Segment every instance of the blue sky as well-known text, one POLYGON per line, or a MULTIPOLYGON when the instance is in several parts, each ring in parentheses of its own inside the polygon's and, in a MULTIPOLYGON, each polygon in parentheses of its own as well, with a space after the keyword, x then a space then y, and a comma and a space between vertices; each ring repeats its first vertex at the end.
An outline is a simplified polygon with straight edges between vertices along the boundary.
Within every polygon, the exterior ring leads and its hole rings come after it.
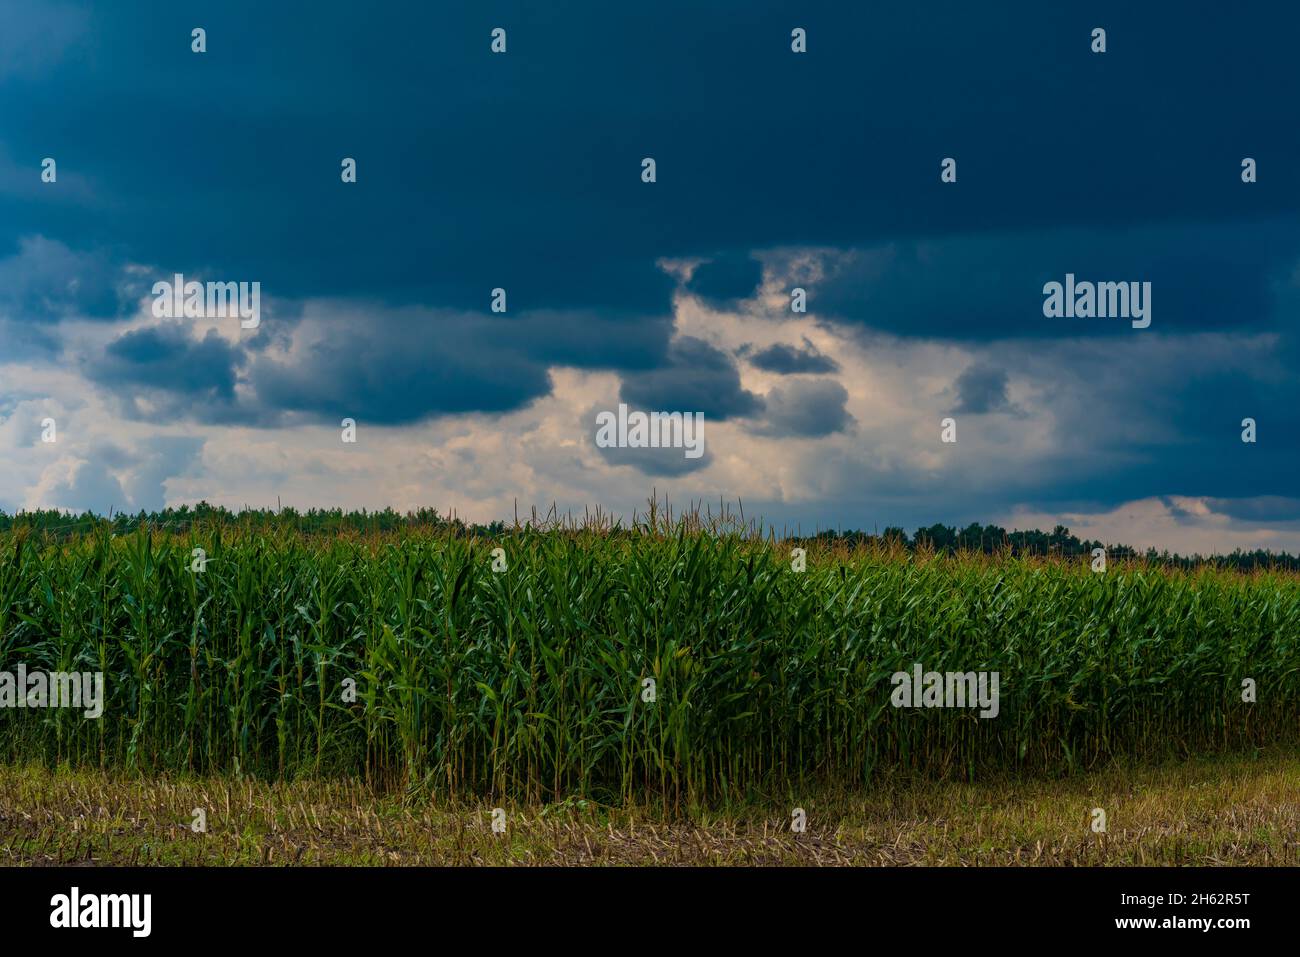
POLYGON ((983 523, 1070 528, 1108 540, 1204 551, 1256 546, 1300 550, 1300 345, 1300 142, 1292 45, 1300 17, 1279 4, 927 3, 510 4, 32 2, 0 7, 0 508, 145 509, 204 500, 230 505, 438 506, 477 520, 514 515, 514 507, 602 505, 626 514, 656 489, 679 503, 743 499, 747 512, 800 528, 983 523), (595 447, 595 414, 618 406, 704 413, 707 453, 595 447), (1070 273, 1091 281, 1151 282, 1152 323, 1044 317, 1042 285, 1070 273), (155 318, 150 288, 178 272, 198 281, 260 281, 263 321, 155 318), (790 312, 793 287, 807 289, 808 313, 790 312), (358 442, 340 442, 341 419, 356 419, 358 442), (341 182, 341 158, 357 159, 357 182, 341 182), (957 159, 957 182, 939 181, 944 157, 957 159), (207 30, 207 53, 191 52, 192 28, 207 30), (1242 158, 1257 161, 1258 182, 1242 183, 1242 158), (807 53, 791 52, 793 28, 807 30, 807 53), (505 54, 490 51, 494 27, 508 31, 505 54), (505 314, 488 309, 496 287, 508 291, 505 314), (41 182, 43 158, 57 160, 57 182, 41 182), (642 158, 656 159, 656 183, 641 181, 642 158), (1257 442, 1240 441, 1245 417, 1257 420, 1257 442), (1106 29, 1106 53, 1091 52, 1093 28, 1106 29), (957 442, 939 441, 946 417, 957 421, 957 442), (58 423, 55 442, 41 441, 44 419, 58 423))

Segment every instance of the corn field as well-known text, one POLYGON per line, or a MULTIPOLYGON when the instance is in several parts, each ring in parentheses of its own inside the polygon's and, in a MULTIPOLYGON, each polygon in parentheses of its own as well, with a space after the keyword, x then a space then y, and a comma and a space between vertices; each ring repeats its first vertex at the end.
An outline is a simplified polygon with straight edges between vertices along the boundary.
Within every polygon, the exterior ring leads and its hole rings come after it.
POLYGON ((1117 758, 1150 759, 1300 740, 1300 579, 1284 573, 1180 572, 1135 564, 1092 573, 1087 564, 1008 558, 910 556, 880 548, 808 549, 806 571, 792 569, 791 544, 693 528, 684 523, 612 535, 600 530, 518 529, 489 537, 408 531, 382 536, 319 536, 221 526, 115 535, 108 527, 64 540, 17 532, 0 533, 0 670, 102 671, 107 703, 96 721, 70 709, 0 710, 0 758, 168 772, 225 772, 267 778, 342 775, 459 798, 705 801, 788 792, 813 784, 855 785, 884 770, 972 778, 991 772, 1062 774, 1117 758), (1001 713, 984 720, 972 709, 893 707, 890 677, 919 663, 927 669, 1001 673, 1001 713), (1242 701, 1245 678, 1257 684, 1257 701, 1242 701))

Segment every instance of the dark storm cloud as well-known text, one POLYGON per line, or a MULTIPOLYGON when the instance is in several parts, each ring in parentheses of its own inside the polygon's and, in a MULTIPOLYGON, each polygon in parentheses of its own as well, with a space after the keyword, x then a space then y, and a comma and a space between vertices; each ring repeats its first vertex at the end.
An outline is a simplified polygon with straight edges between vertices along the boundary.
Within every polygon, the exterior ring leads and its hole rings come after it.
POLYGON ((122 306, 120 295, 122 283, 120 267, 101 251, 84 252, 73 249, 61 242, 40 236, 24 236, 17 239, 13 248, 0 259, 0 318, 20 319, 25 323, 55 322, 65 318, 114 318, 120 314, 122 306))
MULTIPOLYGON (((55 351, 57 340, 32 330, 73 317, 118 317, 149 280, 179 272, 224 281, 261 281, 266 299, 286 304, 238 346, 161 329, 123 334, 84 369, 137 415, 279 425, 303 416, 401 423, 448 412, 513 410, 549 392, 552 365, 622 371, 624 398, 643 407, 764 420, 764 401, 743 388, 732 358, 696 339, 672 339, 673 280, 656 264, 663 259, 708 259, 686 291, 714 303, 751 296, 757 256, 779 277, 780 250, 822 249, 826 273, 807 279, 810 315, 844 332, 954 341, 995 361, 1018 384, 1045 379, 1058 449, 1036 467, 960 489, 896 467, 871 477, 890 506, 928 525, 940 499, 974 519, 1008 502, 1101 502, 1184 494, 1263 502, 1294 498, 1300 392, 1295 384, 1300 128, 1286 113, 1300 93, 1293 48, 1300 8, 1246 3, 1192 11, 1163 4, 799 4, 757 0, 738 10, 674 1, 646 5, 493 3, 491 10, 406 3, 279 5, 252 0, 205 4, 10 4, 0 16, 0 360, 55 351), (1138 332, 1122 321, 1044 318, 1042 285, 1070 272, 1082 280, 1152 282, 1152 327, 1138 332), (314 302, 376 304, 347 321, 313 319, 314 302), (494 287, 508 290, 508 315, 484 315, 494 287), (794 24, 808 29, 809 53, 792 55, 788 37, 794 24), (1188 340, 1188 349, 1144 350, 1144 336, 1188 340), (489 53, 489 30, 508 28, 509 54, 489 53), (39 183, 42 157, 58 158, 60 182, 39 183), (1110 52, 1090 53, 1089 30, 1106 26, 1110 52), (209 53, 190 53, 190 28, 207 28, 209 53), (1260 442, 1240 443, 1240 420, 1258 418, 1260 442), (340 183, 341 158, 357 158, 358 183, 340 183), (1259 182, 1241 183, 1242 157, 1259 160, 1259 182), (957 183, 939 183, 942 158, 957 159, 957 183), (642 183, 640 161, 655 157, 659 181, 642 183), (1262 352, 1243 340, 1276 335, 1262 352)), ((768 399, 766 426, 800 434, 835 411, 785 387, 768 399)), ((861 500, 852 465, 828 459, 825 491, 841 518, 861 500)), ((819 372, 819 358, 774 346, 748 360, 769 373, 819 372)), ((1006 384, 979 377, 955 384, 961 408, 1002 408, 1006 384)), ((108 477, 86 473, 86 494, 115 495, 108 477)))
POLYGON ((706 445, 704 453, 699 458, 687 458, 681 448, 634 448, 614 446, 605 447, 597 446, 597 450, 604 460, 612 465, 629 467, 648 476, 679 477, 706 468, 714 458, 706 445))
POLYGON ((963 371, 954 384, 957 394, 957 404, 953 412, 979 414, 1006 410, 1009 406, 1007 394, 1008 376, 1005 371, 988 365, 975 364, 963 371))
POLYGON ((686 284, 686 289, 712 307, 720 309, 732 308, 741 301, 754 295, 763 278, 762 263, 747 254, 724 253, 696 266, 686 284))
MULTIPOLYGON (((669 318, 630 321, 625 317, 543 310, 522 315, 465 314, 415 309, 388 310, 374 304, 334 303, 328 310, 314 308, 292 315, 282 324, 264 323, 257 334, 232 344, 212 330, 197 339, 183 321, 129 331, 115 339, 84 368, 89 378, 116 394, 132 417, 273 426, 285 425, 293 414, 319 421, 347 416, 393 426, 447 413, 512 411, 550 392, 549 367, 553 362, 594 369, 614 365, 634 370, 655 368, 664 359, 664 341, 672 328, 669 318)), ((746 394, 723 396, 728 407, 735 406, 746 394)), ((689 347, 677 358, 688 363, 696 356, 689 347)), ((721 385, 734 390, 737 380, 721 385)))
POLYGON ((1224 356, 1225 368, 1207 368, 1180 375, 1176 369, 1163 370, 1158 379, 1165 394, 1155 398, 1151 380, 1129 393, 1134 406, 1142 402, 1161 411, 1161 420, 1150 423, 1154 446, 1160 450, 1129 475, 1125 484, 1159 494, 1205 495, 1228 498, 1295 497, 1300 460, 1300 380, 1269 377, 1270 361, 1259 359, 1247 365, 1224 356), (1257 442, 1242 442, 1242 420, 1248 416, 1257 419, 1257 442))
POLYGON ((1090 230, 1053 230, 1035 233, 978 235, 887 244, 835 253, 828 257, 829 274, 810 295, 810 310, 823 318, 906 336, 977 340, 1017 337, 1109 336, 1134 334, 1129 322, 1122 319, 1044 317, 1044 285, 1074 273, 1076 282, 1151 282, 1151 332, 1182 334, 1211 330, 1254 332, 1276 327, 1279 317, 1274 307, 1278 284, 1287 282, 1300 258, 1300 227, 1293 222, 1270 222, 1227 225, 1192 224, 1138 228, 1121 232, 1090 230))
POLYGON ((805 339, 803 348, 783 343, 777 343, 746 356, 748 361, 756 367, 765 371, 784 375, 804 373, 823 373, 836 371, 839 367, 833 359, 820 353, 812 343, 805 339))
POLYGON ((1300 521, 1300 497, 1265 496, 1264 497, 1244 499, 1230 499, 1210 498, 1206 503, 1214 512, 1227 515, 1233 518, 1254 522, 1289 522, 1300 521))
POLYGON ((697 338, 684 336, 671 343, 666 366, 661 368, 625 375, 620 398, 631 406, 658 411, 702 412, 708 420, 753 415, 763 407, 760 398, 742 387, 736 366, 727 354, 697 338))
POLYGON ((253 362, 248 379, 266 416, 278 410, 305 413, 314 418, 346 417, 383 424, 412 423, 436 413, 511 411, 550 391, 547 364, 511 348, 511 321, 506 318, 436 314, 415 310, 370 325, 363 311, 351 319, 330 318, 324 322, 323 335, 290 360, 262 356, 253 362))
MULTIPOLYGON (((1036 396, 1024 411, 1049 417, 1054 451, 1014 471, 995 470, 996 482, 983 490, 964 479, 961 495, 967 500, 982 494, 1074 511, 1086 511, 1141 499, 1174 495, 1223 499, 1294 499, 1300 458, 1300 383, 1289 370, 1296 358, 1269 338, 1240 341, 1219 336, 1193 340, 1165 339, 1119 348, 1103 343, 1001 346, 998 361, 1014 379, 1032 384, 1036 396), (1259 431, 1255 443, 1242 442, 1242 419, 1255 417, 1259 431)), ((1030 429, 1017 418, 1008 427, 1030 429)))
POLYGON ((211 420, 224 418, 234 401, 238 369, 246 363, 246 356, 212 330, 201 339, 195 339, 181 322, 126 332, 111 342, 102 355, 87 364, 85 371, 89 378, 106 387, 134 409, 134 398, 145 393, 170 399, 161 415, 211 420))
POLYGON ((62 58, 57 69, 15 77, 3 95, 6 142, 13 157, 61 156, 64 169, 85 171, 96 185, 97 203, 73 211, 27 196, 0 201, 7 230, 122 244, 132 261, 261 281, 279 296, 384 296, 391 302, 476 309, 495 285, 509 288, 521 308, 622 308, 641 313, 662 312, 672 287, 653 264, 659 256, 735 254, 778 244, 866 245, 886 239, 1073 225, 1118 227, 1152 221, 1215 221, 1296 210, 1300 198, 1283 173, 1288 158, 1300 154, 1300 127, 1276 120, 1264 92, 1296 91, 1290 44, 1295 11, 1202 11, 1193 18, 1126 6, 1086 13, 1026 1, 991 9, 953 2, 889 9, 754 3, 740 17, 682 2, 610 10, 592 1, 554 10, 521 3, 497 4, 490 12, 377 1, 360 17, 351 3, 321 3, 306 10, 248 1, 196 8, 127 2, 85 10, 84 51, 62 58), (1094 18, 1107 20, 1113 51, 1093 56, 1086 36, 1094 18), (1260 182, 1243 188, 1237 165, 1247 151, 1261 161, 1260 182), (788 34, 795 19, 808 29, 810 53, 791 55, 788 34), (188 34, 198 15, 208 30, 208 53, 191 54, 188 34), (509 53, 490 55, 488 31, 496 24, 509 28, 509 53), (939 159, 958 158, 959 182, 939 184, 939 159), (358 183, 338 181, 343 156, 358 159, 358 183), (658 183, 640 182, 640 160, 657 159, 658 183), (1204 70, 1206 45, 1223 69, 1204 70))
POLYGON ((764 398, 764 422, 758 430, 761 434, 782 437, 820 437, 847 430, 854 420, 846 409, 848 393, 840 383, 827 379, 796 380, 771 390, 764 398))
POLYGON ((496 323, 494 327, 500 332, 499 347, 516 350, 541 362, 591 369, 612 368, 631 370, 655 368, 666 361, 673 324, 670 312, 659 315, 631 315, 608 311, 566 311, 539 309, 496 323))

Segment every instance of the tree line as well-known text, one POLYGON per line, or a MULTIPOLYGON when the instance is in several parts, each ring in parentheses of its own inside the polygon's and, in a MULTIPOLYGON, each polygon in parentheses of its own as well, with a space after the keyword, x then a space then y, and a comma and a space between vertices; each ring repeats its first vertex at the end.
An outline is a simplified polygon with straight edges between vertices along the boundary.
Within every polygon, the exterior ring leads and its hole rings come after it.
MULTIPOLYGON (((121 535, 144 526, 163 531, 183 532, 194 525, 221 525, 256 531, 291 531, 309 534, 379 534, 419 529, 458 535, 495 536, 507 533, 512 526, 500 520, 488 524, 470 523, 428 507, 402 513, 391 508, 376 511, 332 509, 231 509, 202 502, 154 511, 104 516, 88 511, 79 514, 53 509, 22 511, 11 515, 0 510, 0 532, 24 530, 61 537, 74 537, 105 529, 121 535)), ((1078 538, 1061 524, 1050 530, 1008 530, 998 525, 973 523, 963 528, 939 524, 918 528, 911 534, 901 527, 888 527, 876 534, 857 530, 827 530, 798 539, 802 541, 850 545, 888 544, 906 549, 948 554, 962 552, 1085 559, 1098 547, 1105 548, 1108 560, 1139 559, 1186 568, 1210 565, 1247 570, 1270 568, 1300 571, 1300 555, 1260 549, 1207 556, 1180 554, 1148 547, 1144 552, 1124 544, 1078 538)), ((606 534, 635 534, 634 530, 614 524, 606 534)))

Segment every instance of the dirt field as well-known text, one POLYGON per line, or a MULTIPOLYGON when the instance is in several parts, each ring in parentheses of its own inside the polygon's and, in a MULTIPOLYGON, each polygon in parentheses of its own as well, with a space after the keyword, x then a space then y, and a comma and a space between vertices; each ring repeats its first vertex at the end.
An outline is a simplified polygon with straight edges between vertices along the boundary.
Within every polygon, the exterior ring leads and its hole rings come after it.
POLYGON ((1300 755, 1265 753, 1138 769, 1118 769, 1056 781, 966 784, 898 783, 855 795, 823 794, 800 799, 807 829, 793 833, 791 811, 771 803, 670 821, 650 811, 598 807, 583 802, 505 809, 505 833, 493 832, 491 806, 453 808, 430 805, 422 794, 378 795, 355 783, 308 781, 277 785, 223 779, 147 780, 82 771, 0 767, 0 863, 6 865, 89 864, 109 865, 970 865, 1300 865, 1300 755), (1106 833, 1093 831, 1094 807, 1106 811, 1106 833), (206 812, 206 833, 192 829, 198 807, 206 812))

